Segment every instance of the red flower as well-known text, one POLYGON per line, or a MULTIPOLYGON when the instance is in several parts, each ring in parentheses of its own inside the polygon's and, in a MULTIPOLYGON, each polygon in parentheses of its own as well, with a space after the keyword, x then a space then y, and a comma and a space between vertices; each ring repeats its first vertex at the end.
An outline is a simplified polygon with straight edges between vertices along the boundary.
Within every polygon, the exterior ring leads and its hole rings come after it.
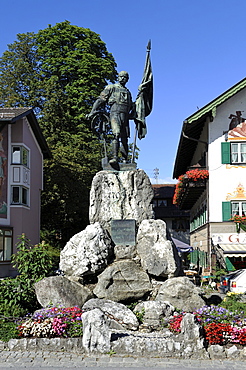
POLYGON ((208 170, 202 170, 204 169, 198 170, 200 169, 193 169, 195 170, 191 170, 187 171, 184 175, 179 176, 178 181, 175 188, 175 191, 173 199, 173 204, 179 204, 181 197, 182 199, 182 195, 185 191, 185 185, 191 181, 197 181, 205 179, 208 179, 209 175, 209 174, 208 170))

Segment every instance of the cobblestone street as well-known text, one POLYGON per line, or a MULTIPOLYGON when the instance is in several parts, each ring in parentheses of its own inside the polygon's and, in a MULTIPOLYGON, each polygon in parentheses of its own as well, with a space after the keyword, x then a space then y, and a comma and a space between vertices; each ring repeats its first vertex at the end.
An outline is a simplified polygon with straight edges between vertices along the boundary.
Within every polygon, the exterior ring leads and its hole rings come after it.
POLYGON ((132 368, 145 369, 177 369, 175 370, 188 369, 196 370, 219 369, 227 370, 236 369, 246 369, 246 361, 236 360, 200 360, 184 359, 145 357, 130 357, 115 355, 86 356, 78 353, 60 352, 26 351, 0 351, 0 369, 4 369, 13 368, 17 369, 21 368, 32 369, 66 369, 73 368, 78 369, 91 368, 89 369, 98 368, 104 369, 111 368, 117 368, 134 369, 132 368))

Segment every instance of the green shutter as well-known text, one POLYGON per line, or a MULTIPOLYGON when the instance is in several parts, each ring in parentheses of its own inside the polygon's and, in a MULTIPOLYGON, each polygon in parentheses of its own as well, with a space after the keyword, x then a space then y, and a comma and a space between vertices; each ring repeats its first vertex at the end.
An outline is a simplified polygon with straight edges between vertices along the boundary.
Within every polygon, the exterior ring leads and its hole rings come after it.
POLYGON ((230 202, 222 202, 222 220, 225 221, 229 221, 231 217, 231 206, 230 202))
POLYGON ((221 145, 221 156, 222 164, 230 164, 231 162, 230 144, 230 142, 222 142, 221 145))

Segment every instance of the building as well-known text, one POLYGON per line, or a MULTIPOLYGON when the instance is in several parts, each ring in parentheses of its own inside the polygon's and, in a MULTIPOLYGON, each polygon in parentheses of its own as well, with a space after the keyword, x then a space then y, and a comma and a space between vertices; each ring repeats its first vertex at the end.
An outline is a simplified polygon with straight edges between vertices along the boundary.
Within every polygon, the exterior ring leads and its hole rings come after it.
POLYGON ((175 184, 152 184, 153 190, 154 190, 153 207, 155 215, 155 219, 160 219, 165 221, 168 235, 177 243, 180 241, 179 245, 182 245, 188 249, 190 240, 189 231, 190 226, 189 223, 189 211, 185 210, 180 210, 177 206, 173 204, 173 199, 175 188, 175 184))
POLYGON ((30 239, 32 244, 36 244, 40 242, 40 201, 41 191, 43 187, 43 159, 52 157, 32 109, 28 108, 0 108, 0 277, 15 275, 15 271, 10 263, 11 255, 16 252, 16 245, 19 236, 23 233, 30 239))
POLYGON ((246 266, 246 235, 242 217, 246 216, 246 122, 243 116, 246 111, 246 78, 245 78, 202 108, 187 118, 183 123, 174 169, 173 177, 179 180, 175 193, 174 200, 181 210, 190 210, 190 244, 195 250, 206 252, 207 256, 207 264, 210 271, 214 266, 215 262, 212 257, 216 254, 218 260, 223 266, 225 262, 231 262, 237 268, 246 266), (238 223, 232 221, 237 215, 238 223), (239 234, 237 228, 242 227, 239 234))

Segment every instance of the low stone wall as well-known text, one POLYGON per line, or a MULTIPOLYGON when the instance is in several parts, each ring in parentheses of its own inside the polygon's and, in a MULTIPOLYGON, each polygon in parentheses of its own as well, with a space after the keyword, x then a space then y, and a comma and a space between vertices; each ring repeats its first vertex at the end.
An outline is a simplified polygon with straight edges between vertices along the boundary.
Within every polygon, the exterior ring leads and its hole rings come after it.
MULTIPOLYGON (((196 343, 185 341, 181 334, 169 336, 165 334, 155 333, 144 333, 114 332, 111 338, 111 349, 110 353, 118 355, 150 357, 157 357, 205 359, 239 359, 246 362, 246 348, 239 348, 234 345, 228 347, 217 345, 212 345, 207 348, 204 347, 198 348, 196 343)), ((0 341, 0 350, 11 351, 33 351, 68 352, 75 352, 87 355, 91 355, 84 348, 82 344, 82 338, 23 338, 21 339, 12 339, 8 342, 4 342, 0 341)))

